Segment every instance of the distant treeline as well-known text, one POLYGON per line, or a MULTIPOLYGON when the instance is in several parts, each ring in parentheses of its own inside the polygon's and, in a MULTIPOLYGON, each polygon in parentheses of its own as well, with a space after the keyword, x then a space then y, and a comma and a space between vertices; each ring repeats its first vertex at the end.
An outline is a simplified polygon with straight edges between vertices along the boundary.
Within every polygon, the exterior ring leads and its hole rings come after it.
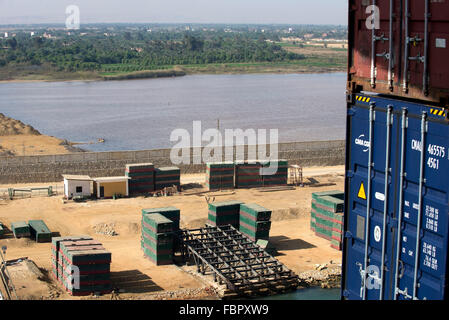
POLYGON ((50 38, 39 35, 32 36, 28 33, 20 33, 6 39, 0 39, 0 68, 5 67, 50 65, 55 71, 74 72, 78 71, 125 72, 131 72, 145 70, 165 69, 177 65, 192 65, 218 63, 279 62, 301 60, 304 56, 287 51, 261 34, 255 39, 253 34, 237 33, 230 35, 218 33, 214 35, 188 32, 181 33, 174 33, 164 32, 156 33, 137 31, 123 31, 113 34, 101 33, 74 33, 70 35, 62 31, 53 33, 50 38))

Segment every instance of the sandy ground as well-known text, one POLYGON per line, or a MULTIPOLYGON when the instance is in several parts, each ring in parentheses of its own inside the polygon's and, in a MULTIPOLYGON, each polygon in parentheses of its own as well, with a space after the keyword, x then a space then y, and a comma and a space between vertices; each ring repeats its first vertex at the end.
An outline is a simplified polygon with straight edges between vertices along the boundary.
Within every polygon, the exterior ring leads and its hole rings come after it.
MULTIPOLYGON (((36 197, 11 201, 7 200, 0 201, 0 222, 9 227, 13 221, 27 221, 33 219, 43 219, 51 230, 63 236, 86 234, 102 242, 105 247, 112 252, 112 276, 119 288, 123 288, 127 292, 120 295, 129 299, 142 299, 153 293, 200 288, 208 285, 174 265, 157 267, 145 259, 140 249, 140 229, 141 209, 168 206, 174 206, 181 209, 181 228, 195 228, 203 226, 207 218, 207 202, 203 194, 195 195, 186 194, 205 190, 199 188, 189 190, 179 195, 168 197, 90 201, 85 203, 63 202, 61 194, 53 197, 36 197), (109 225, 117 232, 118 236, 108 236, 95 233, 94 227, 100 225, 109 225)), ((343 167, 327 168, 310 168, 306 170, 319 183, 328 185, 316 188, 311 185, 290 190, 271 192, 262 192, 256 189, 245 189, 228 192, 217 192, 210 194, 215 201, 230 200, 238 200, 246 202, 254 202, 273 210, 270 240, 279 252, 277 258, 292 270, 298 273, 314 269, 315 265, 341 260, 341 253, 331 248, 328 241, 315 236, 310 229, 311 193, 328 190, 344 190, 343 167)), ((44 273, 51 269, 51 252, 49 243, 35 243, 27 239, 14 239, 10 234, 0 241, 0 246, 7 245, 6 259, 14 259, 25 257, 31 258, 44 273)), ((41 296, 48 299, 70 299, 71 297, 60 292, 55 297, 52 281, 48 278, 48 288, 41 291, 41 296)), ((22 287, 19 295, 26 298, 33 298, 40 294, 22 287)), ((189 175, 182 177, 183 183, 204 179, 204 175, 189 175)))
POLYGON ((65 154, 69 152, 62 144, 63 141, 54 137, 42 135, 35 129, 29 125, 27 125, 18 120, 8 117, 1 113, 0 114, 0 156, 14 156, 52 154, 65 154))
POLYGON ((0 146, 2 147, 3 151, 7 150, 13 153, 14 155, 19 156, 28 155, 26 156, 35 155, 60 154, 66 154, 70 152, 61 144, 62 140, 54 137, 43 135, 12 135, 10 136, 0 136, 0 146))

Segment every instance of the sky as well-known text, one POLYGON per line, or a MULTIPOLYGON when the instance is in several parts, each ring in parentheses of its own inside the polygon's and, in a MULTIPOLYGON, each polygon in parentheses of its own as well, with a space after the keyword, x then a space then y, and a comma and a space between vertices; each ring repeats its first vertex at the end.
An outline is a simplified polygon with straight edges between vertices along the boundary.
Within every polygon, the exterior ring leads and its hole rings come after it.
POLYGON ((113 22, 156 23, 220 23, 231 24, 235 23, 254 24, 324 24, 347 25, 347 0, 0 0, 0 25, 7 24, 66 23, 66 7, 70 5, 77 5, 80 10, 80 23, 109 23, 113 22))

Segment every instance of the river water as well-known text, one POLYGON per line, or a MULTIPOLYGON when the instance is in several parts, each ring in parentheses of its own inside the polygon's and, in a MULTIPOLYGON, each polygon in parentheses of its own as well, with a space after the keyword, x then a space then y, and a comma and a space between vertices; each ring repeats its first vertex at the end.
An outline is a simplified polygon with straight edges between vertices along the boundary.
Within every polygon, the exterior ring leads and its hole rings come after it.
POLYGON ((222 132, 226 129, 278 129, 280 142, 345 139, 345 73, 329 74, 261 74, 239 75, 195 75, 183 77, 124 81, 4 83, 0 85, 0 112, 31 125, 42 133, 75 142, 95 141, 102 137, 106 143, 81 146, 86 149, 95 151, 133 150, 171 147, 176 143, 169 140, 173 129, 185 129, 191 133, 193 121, 201 121, 202 132, 209 128, 217 128, 217 118, 222 132))

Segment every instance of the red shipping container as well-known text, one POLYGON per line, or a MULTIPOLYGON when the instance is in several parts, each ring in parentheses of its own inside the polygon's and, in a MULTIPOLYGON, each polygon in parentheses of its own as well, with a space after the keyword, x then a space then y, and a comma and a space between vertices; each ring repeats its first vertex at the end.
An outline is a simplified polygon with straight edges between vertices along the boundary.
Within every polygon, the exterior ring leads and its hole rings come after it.
POLYGON ((349 35, 348 92, 355 93, 366 91, 429 102, 445 107, 449 107, 449 0, 349 0, 349 35))

